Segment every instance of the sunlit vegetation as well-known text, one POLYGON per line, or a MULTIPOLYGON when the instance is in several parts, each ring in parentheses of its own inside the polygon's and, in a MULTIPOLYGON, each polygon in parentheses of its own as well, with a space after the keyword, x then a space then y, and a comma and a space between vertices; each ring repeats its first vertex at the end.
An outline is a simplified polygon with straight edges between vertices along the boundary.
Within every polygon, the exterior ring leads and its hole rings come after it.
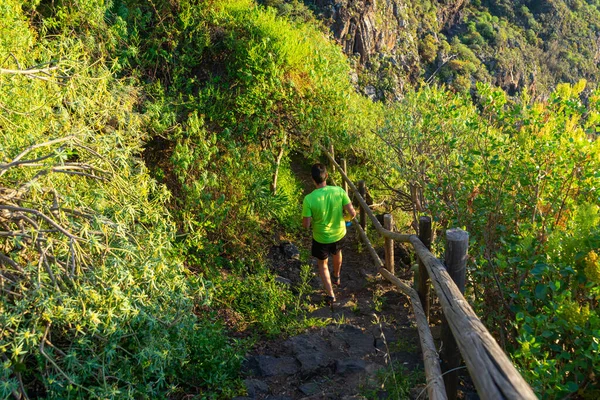
MULTIPOLYGON (((385 187, 410 192, 409 186, 422 189, 422 212, 433 215, 438 231, 458 225, 471 232, 469 298, 535 390, 543 398, 561 398, 573 392, 593 397, 599 371, 600 205, 599 95, 585 82, 559 85, 546 102, 533 101, 526 90, 513 98, 488 83, 492 74, 482 66, 478 50, 512 52, 512 34, 535 44, 549 27, 537 18, 546 11, 518 9, 532 33, 506 25, 503 18, 472 12, 461 34, 445 41, 432 33, 423 35, 418 47, 422 59, 434 66, 441 54, 456 54, 439 73, 448 87, 407 88, 401 101, 386 106, 361 97, 350 82, 350 63, 303 4, 270 0, 264 6, 250 0, 179 1, 97 0, 29 1, 4 0, 0 6, 0 352, 0 398, 20 397, 77 398, 180 398, 191 394, 206 398, 230 398, 243 392, 238 372, 245 352, 255 338, 289 334, 315 323, 302 317, 306 307, 299 295, 275 281, 265 256, 276 232, 300 243, 299 209, 303 185, 292 171, 291 156, 309 163, 320 155, 319 145, 332 144, 352 162, 351 177, 369 180, 378 201, 394 202, 385 187)), ((595 77, 583 48, 557 69, 577 67, 589 78, 595 77)), ((305 267, 300 293, 306 293, 309 274, 305 267)), ((435 16, 434 9, 423 2, 423 15, 435 16)))

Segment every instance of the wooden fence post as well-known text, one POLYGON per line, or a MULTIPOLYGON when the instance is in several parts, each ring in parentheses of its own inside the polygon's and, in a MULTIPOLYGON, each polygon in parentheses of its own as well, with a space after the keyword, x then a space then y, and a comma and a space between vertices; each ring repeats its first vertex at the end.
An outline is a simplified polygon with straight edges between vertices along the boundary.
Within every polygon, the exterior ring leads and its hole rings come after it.
MULTIPOLYGON (((427 319, 429 320, 429 314, 430 304, 429 300, 430 296, 429 294, 430 290, 430 279, 426 268, 422 261, 419 259, 418 263, 419 267, 418 278, 418 283, 417 287, 422 306, 427 319)), ((419 219, 419 238, 428 250, 431 250, 432 236, 432 227, 431 218, 427 216, 421 216, 419 219)))
MULTIPOLYGON (((366 213, 362 206, 360 208, 360 224, 366 234, 366 213)), ((366 189, 364 180, 360 180, 358 183, 358 190, 361 197, 366 200, 366 189)))
MULTIPOLYGON (((342 158, 341 161, 341 168, 344 174, 347 175, 347 166, 346 159, 342 158)), ((343 180, 342 178, 343 188, 347 194, 348 192, 348 185, 344 178, 343 180)))
MULTIPOLYGON (((329 149, 332 159, 335 159, 334 146, 332 143, 330 146, 330 151, 329 149)), ((332 161, 331 164, 331 173, 332 177, 336 170, 335 164, 332 161)))
MULTIPOLYGON (((395 274, 394 255, 394 242, 392 239, 385 237, 385 243, 384 247, 385 251, 385 267, 391 274, 395 274)), ((384 214, 384 228, 390 231, 393 231, 393 216, 390 214, 384 214)))
MULTIPOLYGON (((466 277, 466 268, 469 236, 468 232, 458 229, 450 229, 446 231, 445 267, 448 273, 457 286, 461 293, 464 294, 466 277)), ((458 373, 457 368, 460 366, 461 358, 459 350, 451 331, 446 318, 442 318, 442 370, 445 374, 444 379, 448 399, 451 400, 457 399, 458 373)))

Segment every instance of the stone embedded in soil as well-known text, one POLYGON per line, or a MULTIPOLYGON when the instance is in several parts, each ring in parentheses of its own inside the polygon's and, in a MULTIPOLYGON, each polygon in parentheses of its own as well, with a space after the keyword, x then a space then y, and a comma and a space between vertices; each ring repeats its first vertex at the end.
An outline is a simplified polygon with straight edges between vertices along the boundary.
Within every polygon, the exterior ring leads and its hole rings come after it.
POLYGON ((393 361, 402 363, 405 368, 409 370, 413 370, 418 367, 424 365, 420 354, 412 352, 406 351, 395 351, 390 354, 390 357, 393 361))
POLYGON ((317 383, 311 382, 312 383, 307 383, 300 386, 299 389, 301 392, 307 396, 310 396, 316 394, 320 389, 319 385, 317 383))
POLYGON ((292 375, 300 371, 294 357, 276 357, 261 355, 249 357, 246 363, 246 368, 248 369, 257 376, 266 377, 280 375, 292 375))
POLYGON ((292 337, 283 344, 292 351, 296 355, 313 352, 326 352, 328 349, 328 344, 323 337, 317 334, 303 334, 296 336, 292 337))
POLYGON ((299 259, 299 251, 297 246, 289 242, 283 242, 281 246, 284 255, 289 259, 299 259))
POLYGON ((311 352, 313 353, 298 354, 297 359, 301 365, 301 372, 304 374, 311 374, 316 372, 321 368, 328 366, 331 360, 327 353, 311 352))
POLYGON ((244 383, 246 387, 248 395, 252 398, 256 397, 257 394, 265 393, 269 393, 269 388, 267 384, 264 382, 260 380, 254 379, 245 379, 244 383))
POLYGON ((336 360, 336 365, 335 370, 337 374, 342 374, 364 372, 367 370, 367 365, 365 361, 360 359, 343 359, 341 360, 336 360))
POLYGON ((363 356, 375 352, 375 343, 373 335, 369 332, 365 332, 359 328, 352 325, 342 325, 339 332, 332 335, 331 342, 335 349, 345 351, 352 356, 363 356))
POLYGON ((283 284, 287 286, 291 286, 292 285, 292 281, 291 280, 281 276, 277 276, 275 279, 276 282, 283 284))

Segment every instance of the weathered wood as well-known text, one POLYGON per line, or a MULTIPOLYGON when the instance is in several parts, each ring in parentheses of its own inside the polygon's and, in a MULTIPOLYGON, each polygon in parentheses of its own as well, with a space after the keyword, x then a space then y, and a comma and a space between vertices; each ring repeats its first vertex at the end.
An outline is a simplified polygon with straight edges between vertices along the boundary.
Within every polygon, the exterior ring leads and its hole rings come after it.
POLYGON ((331 155, 332 160, 331 165, 331 174, 332 176, 335 172, 335 167, 337 163, 335 161, 335 157, 334 146, 332 143, 330 146, 329 152, 331 155))
MULTIPOLYGON (((343 178, 356 195, 357 199, 368 215, 377 231, 385 237, 389 237, 401 242, 410 242, 418 256, 426 267, 430 278, 452 331, 456 336, 457 343, 480 397, 484 399, 525 399, 538 400, 531 388, 518 372, 509 359, 479 319, 452 280, 442 264, 427 248, 416 235, 408 235, 391 232, 383 228, 368 206, 356 187, 345 174, 341 172, 343 178)), ((331 155, 323 149, 331 161, 331 155)))
MULTIPOLYGON (((370 207, 362 207, 362 203, 361 205, 360 214, 360 225, 362 229, 366 231, 366 210, 370 207)), ((358 183, 358 188, 359 194, 363 200, 364 198, 365 200, 366 192, 365 181, 361 180, 358 183)))
POLYGON ((533 391, 517 370, 492 336, 478 318, 440 261, 430 253, 417 236, 412 235, 410 241, 416 252, 423 262, 427 269, 432 283, 438 296, 443 312, 454 335, 457 343, 480 397, 484 399, 537 399, 533 391))
MULTIPOLYGON (((343 173, 347 175, 347 166, 346 159, 343 158, 339 161, 341 161, 341 169, 340 169, 343 173)), ((346 181, 347 180, 342 179, 343 189, 344 189, 347 194, 348 192, 348 185, 346 181)))
POLYGON ((406 295, 410 298, 417 325, 425 369, 427 388, 427 392, 429 400, 442 399, 447 399, 440 368, 439 358, 428 323, 427 319, 416 291, 410 287, 408 283, 403 282, 386 270, 382 268, 380 273, 406 295))
MULTIPOLYGON (((417 286, 420 299, 426 316, 429 318, 430 300, 429 302, 430 281, 427 269, 419 257, 418 266, 419 264, 418 279, 418 284, 417 286)), ((419 238, 423 244, 427 247, 428 250, 431 250, 432 234, 432 229, 431 218, 427 216, 423 216, 419 218, 419 238)))
MULTIPOLYGON (((464 294, 465 286, 467 257, 469 236, 467 232, 459 229, 451 229, 446 231, 445 265, 449 275, 455 283, 461 293, 464 294)), ((455 400, 457 397, 458 383, 458 368, 461 363, 461 356, 456 342, 446 318, 442 317, 441 337, 442 343, 442 366, 444 373, 444 379, 447 395, 449 400, 455 400)))
POLYGON ((424 363, 427 386, 427 392, 429 400, 447 400, 446 393, 443 383, 443 380, 438 355, 429 326, 419 299, 418 293, 411 287, 409 282, 405 282, 397 278, 383 267, 383 264, 377 253, 371 244, 365 232, 356 221, 353 221, 356 228, 360 235, 374 262, 379 268, 379 273, 387 279, 393 284, 403 293, 409 297, 417 325, 424 363))
MULTIPOLYGON (((394 253, 394 243, 393 239, 385 238, 384 251, 385 249, 385 268, 393 275, 395 274, 394 253)), ((393 231, 393 216, 390 214, 384 214, 384 228, 390 231, 393 231)))

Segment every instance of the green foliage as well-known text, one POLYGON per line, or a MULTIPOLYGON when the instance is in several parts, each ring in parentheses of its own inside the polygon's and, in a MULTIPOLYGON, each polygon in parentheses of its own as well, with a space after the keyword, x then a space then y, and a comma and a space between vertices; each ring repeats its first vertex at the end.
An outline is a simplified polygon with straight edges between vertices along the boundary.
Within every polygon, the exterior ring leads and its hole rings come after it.
MULTIPOLYGON (((517 2, 519 7, 488 1, 470 6, 462 13, 459 27, 441 36, 439 24, 452 20, 433 2, 416 3, 413 10, 400 10, 410 27, 399 35, 420 34, 421 42, 408 41, 407 60, 422 58, 430 72, 470 97, 434 87, 406 91, 397 105, 374 104, 355 93, 349 81, 350 67, 342 53, 312 22, 307 8, 296 1, 265 1, 263 7, 250 0, 198 2, 190 0, 144 2, 138 0, 29 2, 7 1, 0 8, 0 67, 12 71, 0 73, 0 291, 0 347, 2 354, 0 398, 27 392, 30 397, 76 398, 177 397, 229 398, 237 394, 239 366, 247 344, 229 338, 227 328, 270 336, 289 333, 315 321, 302 320, 303 297, 309 290, 310 269, 304 266, 298 296, 275 281, 263 259, 273 231, 298 232, 301 186, 294 176, 289 155, 293 152, 315 159, 328 143, 363 163, 351 169, 351 176, 384 176, 390 188, 423 193, 422 206, 435 217, 439 229, 462 225, 472 234, 470 273, 477 306, 541 397, 559 398, 574 392, 588 395, 598 376, 599 225, 600 93, 586 90, 586 83, 558 85, 546 103, 532 101, 528 92, 515 99, 485 83, 497 75, 497 84, 515 89, 546 62, 563 81, 571 70, 578 76, 597 76, 588 34, 596 26, 598 5, 576 1, 568 14, 560 1, 551 5, 565 15, 565 23, 551 24, 550 11, 517 2), (44 71, 24 74, 14 71, 34 67, 44 71), (557 56, 543 58, 542 45, 557 56), (522 76, 510 78, 514 67, 522 76)), ((373 61, 383 88, 396 88, 394 63, 384 58, 373 61)), ((409 384, 395 371, 396 384, 386 389, 404 397, 409 384)), ((555 78, 540 74, 539 85, 548 88, 555 78)), ((373 300, 382 308, 383 299, 378 292, 373 300)))
POLYGON ((214 292, 207 280, 189 275, 172 245, 175 235, 172 220, 165 208, 170 193, 151 179, 140 157, 145 138, 143 117, 135 111, 140 99, 138 89, 114 78, 108 65, 94 57, 102 50, 104 37, 89 33, 103 28, 104 5, 89 1, 76 11, 66 2, 39 29, 53 29, 54 36, 37 36, 17 2, 11 1, 0 7, 0 17, 4 23, 0 28, 2 68, 15 70, 36 65, 51 70, 36 76, 13 73, 0 74, 0 125, 1 170, 0 183, 2 278, 0 313, 2 359, 0 398, 19 393, 51 398, 130 397, 151 398, 202 391, 211 396, 230 397, 238 385, 236 379, 243 348, 225 335, 223 326, 208 314, 198 319, 197 309, 209 306, 214 292), (68 24, 75 24, 83 33, 73 35, 68 24), (20 155, 21 166, 9 164, 20 155), (81 26, 82 13, 90 20, 81 26))
POLYGON ((581 98, 586 82, 575 85, 560 85, 547 103, 531 102, 525 92, 520 100, 510 101, 503 91, 478 83, 477 107, 468 98, 433 87, 410 93, 387 114, 385 126, 377 132, 375 143, 366 137, 362 138, 369 167, 377 169, 370 175, 386 176, 388 184, 410 194, 409 185, 423 189, 423 208, 435 218, 438 228, 463 227, 470 233, 471 278, 477 307, 489 328, 506 341, 502 343, 512 352, 525 377, 543 397, 557 398, 578 390, 584 391, 595 383, 599 359, 597 345, 599 315, 597 311, 598 292, 596 252, 600 245, 598 226, 598 196, 600 161, 600 142, 596 138, 599 109, 594 101, 586 106, 581 98), (506 326, 506 320, 514 320, 514 330, 506 326), (380 138, 388 145, 382 147, 380 138))
POLYGON ((362 391, 363 395, 368 399, 377 399, 381 398, 381 393, 385 391, 387 398, 400 399, 410 398, 412 389, 424 382, 425 378, 422 370, 415 370, 411 371, 407 370, 401 362, 393 362, 385 368, 378 371, 376 378, 383 390, 365 387, 362 391))
POLYGON ((260 269, 245 276, 230 276, 217 283, 218 290, 216 294, 220 303, 237 315, 240 320, 235 322, 240 331, 263 332, 271 336, 279 334, 284 330, 290 329, 296 320, 298 309, 294 308, 293 296, 289 289, 282 284, 275 282, 271 274, 266 269, 260 269))

